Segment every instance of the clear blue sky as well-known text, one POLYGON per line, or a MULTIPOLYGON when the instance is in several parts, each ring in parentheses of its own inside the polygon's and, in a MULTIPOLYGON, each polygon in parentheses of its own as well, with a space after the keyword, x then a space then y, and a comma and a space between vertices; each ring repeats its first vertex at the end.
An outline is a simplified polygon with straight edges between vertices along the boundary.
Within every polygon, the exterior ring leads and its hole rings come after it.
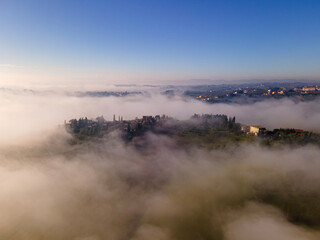
POLYGON ((235 79, 274 78, 304 78, 311 79, 320 78, 320 0, 229 0, 195 1, 135 0, 128 1, 62 0, 0 0, 0 81, 42 81, 70 82, 75 81, 99 81, 128 82, 152 79, 157 81, 184 79, 235 79))

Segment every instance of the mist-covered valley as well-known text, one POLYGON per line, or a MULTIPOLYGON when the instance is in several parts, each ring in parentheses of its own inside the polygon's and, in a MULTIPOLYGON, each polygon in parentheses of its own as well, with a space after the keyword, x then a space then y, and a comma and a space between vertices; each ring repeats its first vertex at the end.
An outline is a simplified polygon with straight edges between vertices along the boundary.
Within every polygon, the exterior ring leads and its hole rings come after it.
POLYGON ((320 240, 320 21, 320 1, 264 0, 162 1, 40 0, 0 0, 0 240, 320 240))
MULTIPOLYGON (((83 117, 94 118, 98 116, 103 116, 107 120, 112 120, 113 115, 122 116, 124 120, 128 120, 145 115, 151 115, 164 114, 177 119, 184 120, 189 118, 194 114, 224 114, 228 116, 235 116, 239 123, 250 125, 261 125, 271 130, 275 128, 296 128, 309 131, 320 132, 319 122, 320 118, 320 108, 319 99, 312 101, 305 102, 287 98, 276 100, 268 100, 251 104, 210 104, 192 99, 179 96, 170 97, 160 94, 158 90, 151 90, 147 87, 141 89, 147 94, 130 95, 123 97, 117 97, 113 96, 105 97, 80 97, 74 94, 69 93, 75 90, 66 92, 59 89, 33 90, 26 91, 19 89, 3 89, 0 92, 0 112, 1 116, 0 123, 2 133, 0 137, 0 143, 5 144, 29 141, 35 139, 41 138, 46 135, 46 132, 54 129, 70 119, 83 117)), ((109 90, 116 91, 126 91, 123 87, 114 86, 109 90)), ((129 89, 133 91, 138 91, 137 87, 129 89)))
POLYGON ((63 125, 65 120, 83 117, 93 118, 102 115, 110 122, 114 114, 131 120, 145 115, 165 114, 183 121, 194 114, 223 114, 236 117, 237 121, 244 124, 259 124, 269 129, 278 128, 298 128, 319 133, 319 101, 297 102, 287 99, 265 101, 248 105, 224 104, 209 104, 176 96, 170 98, 157 93, 129 96, 118 98, 113 96, 102 98, 70 96, 62 93, 24 94, 7 91, 1 93, 0 110, 1 114, 0 159, 0 212, 2 217, 0 221, 0 239, 75 239, 79 240, 122 239, 142 240, 151 239, 168 240, 209 239, 216 240, 281 239, 314 240, 320 238, 320 180, 320 149, 316 145, 269 147, 254 143, 229 144, 225 148, 207 149, 194 145, 185 146, 169 136, 148 132, 141 138, 128 142, 124 141, 118 131, 114 131, 97 140, 93 139, 77 144, 71 140, 75 137, 66 131, 63 125))

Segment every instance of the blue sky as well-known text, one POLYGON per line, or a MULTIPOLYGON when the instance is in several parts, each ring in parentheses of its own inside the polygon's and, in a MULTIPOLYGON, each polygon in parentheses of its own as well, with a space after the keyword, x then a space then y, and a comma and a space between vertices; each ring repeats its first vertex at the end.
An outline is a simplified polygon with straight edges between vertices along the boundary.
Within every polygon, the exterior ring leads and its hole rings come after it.
POLYGON ((0 81, 4 83, 26 82, 31 83, 101 83, 162 82, 171 80, 208 79, 274 79, 278 78, 307 79, 320 79, 320 0, 248 0, 176 1, 154 0, 108 1, 82 0, 75 1, 45 0, 0 0, 0 81))

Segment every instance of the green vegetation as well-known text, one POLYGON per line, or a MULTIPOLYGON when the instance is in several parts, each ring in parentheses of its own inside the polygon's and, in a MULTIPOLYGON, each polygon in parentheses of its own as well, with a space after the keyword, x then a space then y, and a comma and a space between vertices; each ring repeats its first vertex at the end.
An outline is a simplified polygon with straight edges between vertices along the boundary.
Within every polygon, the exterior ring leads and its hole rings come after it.
POLYGON ((208 149, 224 148, 231 144, 236 145, 243 143, 258 143, 264 146, 279 146, 288 145, 299 146, 308 144, 312 144, 320 146, 320 135, 315 133, 294 129, 275 129, 271 131, 264 130, 260 132, 258 136, 245 132, 241 131, 241 125, 235 121, 235 117, 229 117, 225 115, 217 115, 207 114, 199 115, 195 114, 189 120, 181 121, 165 116, 145 116, 141 119, 132 120, 106 121, 102 116, 98 117, 94 120, 90 120, 86 118, 74 119, 70 120, 66 125, 66 129, 75 136, 73 143, 80 143, 94 138, 97 139, 102 138, 112 132, 117 131, 125 142, 129 143, 136 138, 142 139, 148 133, 152 133, 158 135, 164 135, 176 140, 177 144, 183 147, 195 146, 208 149))
POLYGON ((262 144, 270 146, 277 144, 281 144, 300 145, 312 144, 319 145, 320 147, 320 135, 318 134, 306 131, 291 129, 275 129, 272 131, 268 131, 261 135, 260 138, 262 138, 262 144))
POLYGON ((105 120, 102 115, 101 117, 96 117, 96 121, 90 120, 89 120, 85 117, 86 118, 74 119, 70 120, 68 125, 66 125, 68 131, 72 133, 74 136, 80 140, 84 140, 89 137, 103 137, 103 133, 108 129, 108 125, 107 125, 105 120))

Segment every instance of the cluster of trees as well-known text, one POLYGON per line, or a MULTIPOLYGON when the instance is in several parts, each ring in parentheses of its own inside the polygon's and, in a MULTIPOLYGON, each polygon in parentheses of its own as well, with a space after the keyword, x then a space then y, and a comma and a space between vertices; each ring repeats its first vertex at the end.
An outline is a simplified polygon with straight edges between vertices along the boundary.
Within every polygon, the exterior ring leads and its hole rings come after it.
POLYGON ((101 116, 96 118, 96 121, 90 120, 87 117, 83 118, 75 119, 71 119, 67 125, 66 123, 66 129, 71 133, 79 135, 80 138, 84 138, 86 136, 96 136, 100 137, 103 136, 103 131, 107 129, 107 125, 103 116, 101 116))
POLYGON ((227 115, 219 114, 215 115, 211 114, 204 114, 200 115, 198 114, 194 114, 191 119, 199 121, 199 125, 200 127, 204 127, 206 129, 211 128, 215 130, 226 131, 231 131, 236 133, 240 133, 240 128, 241 128, 239 123, 236 123, 236 121, 235 117, 228 117, 227 115))
POLYGON ((268 131, 264 133, 264 134, 260 136, 264 139, 264 143, 267 145, 272 145, 276 143, 290 144, 303 145, 310 143, 320 145, 320 135, 318 134, 306 131, 301 131, 293 129, 275 129, 272 131, 268 131))
MULTIPOLYGON (((73 134, 80 140, 90 137, 100 137, 109 132, 115 130, 120 130, 125 141, 129 141, 136 137, 144 135, 144 133, 150 131, 156 134, 160 134, 178 138, 185 144, 191 144, 196 142, 201 145, 212 147, 219 146, 224 146, 230 143, 246 141, 252 142, 256 139, 254 136, 248 135, 241 132, 240 124, 236 122, 235 117, 229 117, 226 115, 201 114, 203 115, 194 114, 189 121, 181 121, 167 117, 164 121, 158 121, 161 117, 157 117, 146 116, 142 119, 134 121, 120 121, 106 122, 102 115, 94 120, 90 120, 87 118, 72 119, 66 125, 66 129, 73 134)), ((259 137, 263 144, 271 146, 277 144, 303 145, 310 143, 320 145, 320 134, 293 129, 275 129, 272 131, 264 131, 259 137)))

